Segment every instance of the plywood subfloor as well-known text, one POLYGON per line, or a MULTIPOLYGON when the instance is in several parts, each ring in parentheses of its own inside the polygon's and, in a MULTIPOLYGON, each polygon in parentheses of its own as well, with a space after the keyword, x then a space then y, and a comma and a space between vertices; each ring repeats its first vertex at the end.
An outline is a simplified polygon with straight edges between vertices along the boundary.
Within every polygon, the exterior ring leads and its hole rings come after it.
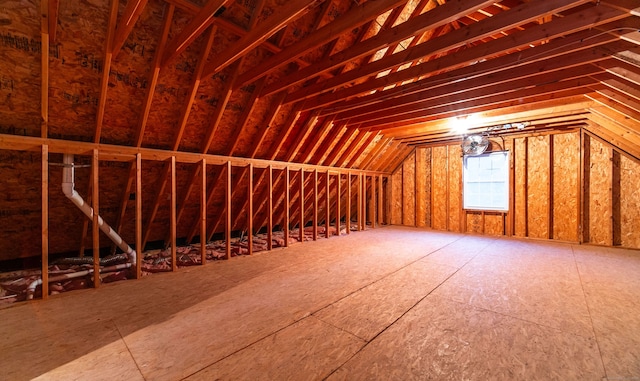
POLYGON ((300 244, 251 257, 240 257, 172 273, 108 285, 99 289, 77 291, 0 310, 0 379, 15 380, 183 380, 241 379, 260 380, 329 380, 453 379, 592 380, 637 379, 640 375, 640 252, 537 241, 463 235, 404 227, 388 227, 300 244))

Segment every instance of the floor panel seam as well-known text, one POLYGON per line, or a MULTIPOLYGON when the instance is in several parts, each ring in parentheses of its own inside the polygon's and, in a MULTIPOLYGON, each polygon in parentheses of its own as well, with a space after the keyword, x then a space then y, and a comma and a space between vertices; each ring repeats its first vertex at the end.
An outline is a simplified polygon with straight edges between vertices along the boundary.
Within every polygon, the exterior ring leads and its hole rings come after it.
POLYGON ((605 366, 601 348, 595 328, 595 326, 593 322, 593 318, 591 312, 591 308, 590 308, 581 274, 579 269, 573 245, 571 245, 571 250, 574 260, 575 267, 577 272, 585 303, 589 316, 589 320, 590 320, 596 346, 598 350, 605 379, 608 379, 607 371, 605 366))
POLYGON ((127 342, 116 322, 112 320, 112 322, 125 346, 132 359, 142 378, 142 379, 146 381, 146 378, 140 367, 127 342))

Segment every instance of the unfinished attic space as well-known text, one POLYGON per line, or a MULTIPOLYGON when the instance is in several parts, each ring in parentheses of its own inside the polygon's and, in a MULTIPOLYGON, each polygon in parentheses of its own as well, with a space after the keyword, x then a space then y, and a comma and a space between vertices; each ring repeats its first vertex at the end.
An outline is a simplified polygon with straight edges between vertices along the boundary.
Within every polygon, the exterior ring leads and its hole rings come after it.
POLYGON ((640 6, 639 0, 1 0, 0 5, 0 322, 0 380, 209 380, 214 379, 317 380, 465 379, 476 380, 636 380, 640 378, 640 6))

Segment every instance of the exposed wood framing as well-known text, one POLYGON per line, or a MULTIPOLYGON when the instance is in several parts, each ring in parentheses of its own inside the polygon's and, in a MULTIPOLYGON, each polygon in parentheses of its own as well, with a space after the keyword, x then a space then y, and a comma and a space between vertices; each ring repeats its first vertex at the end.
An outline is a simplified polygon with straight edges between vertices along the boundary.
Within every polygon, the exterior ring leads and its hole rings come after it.
POLYGON ((247 178, 248 178, 247 185, 247 198, 248 202, 247 223, 247 240, 248 254, 251 255, 253 254, 253 198, 253 192, 254 194, 253 185, 253 165, 249 163, 247 178))
POLYGON ((107 92, 113 54, 113 37, 115 32, 118 10, 119 0, 111 0, 111 6, 105 42, 104 52, 103 70, 100 85, 98 109, 96 115, 96 126, 93 139, 94 143, 99 143, 104 119, 104 114, 106 106, 107 92))
POLYGON ((141 154, 136 154, 136 170, 135 181, 136 185, 135 192, 136 205, 135 216, 135 241, 137 256, 136 254, 135 275, 136 279, 141 279, 141 266, 143 253, 142 240, 142 163, 141 154))
POLYGON ((100 268, 100 257, 99 226, 99 154, 97 149, 94 149, 92 153, 92 200, 93 215, 92 224, 92 235, 93 257, 93 285, 95 289, 100 286, 100 278, 99 274, 100 268))
MULTIPOLYGON (((330 233, 331 208, 330 197, 330 173, 328 170, 326 173, 325 187, 326 185, 325 192, 325 198, 326 202, 325 207, 325 238, 329 238, 331 234, 330 233)), ((339 229, 339 225, 336 225, 336 228, 339 229)))
POLYGON ((49 189, 49 176, 48 172, 49 164, 49 160, 48 145, 42 145, 41 148, 41 228, 41 267, 42 289, 42 298, 47 300, 49 292, 48 275, 49 242, 49 197, 48 193, 49 189))
POLYGON ((231 223, 231 216, 232 196, 231 185, 232 177, 231 173, 232 169, 232 165, 230 161, 227 161, 226 170, 226 176, 225 199, 226 208, 225 219, 225 239, 226 247, 225 258, 230 260, 231 256, 231 232, 232 228, 231 223))
POLYGON ((146 90, 142 110, 135 134, 135 147, 141 147, 144 137, 144 132, 147 124, 150 111, 156 88, 161 67, 162 56, 165 48, 173 18, 175 6, 171 3, 166 13, 159 42, 153 59, 152 69, 149 76, 149 84, 146 90))
POLYGON ((267 167, 268 178, 267 187, 269 191, 268 202, 268 217, 267 230, 268 228, 267 234, 268 236, 267 249, 270 250, 272 249, 273 241, 272 235, 273 231, 273 170, 271 166, 267 167))
POLYGON ((209 0, 202 9, 197 10, 196 16, 192 19, 190 23, 184 27, 180 34, 173 39, 168 45, 162 61, 162 66, 165 66, 174 59, 181 53, 201 34, 208 28, 213 21, 214 14, 223 6, 231 0, 209 0))
POLYGON ((289 241, 290 219, 290 176, 289 167, 287 167, 283 170, 285 174, 285 197, 284 218, 284 222, 283 226, 284 234, 284 246, 287 247, 289 246, 289 241))
POLYGON ((177 189, 176 166, 176 161, 175 156, 171 156, 170 167, 171 186, 170 197, 171 197, 170 204, 170 217, 171 247, 172 271, 177 271, 177 214, 176 216, 177 208, 177 189))
POLYGON ((201 167, 200 171, 201 175, 200 208, 200 233, 201 261, 203 265, 206 263, 206 256, 207 250, 206 246, 207 242, 207 234, 206 236, 207 228, 207 175, 206 158, 203 158, 201 162, 201 167))
POLYGON ((146 6, 148 0, 128 0, 127 4, 121 17, 121 21, 118 25, 114 35, 112 45, 113 59, 115 59, 120 51, 136 23, 146 6))
POLYGON ((304 169, 300 169, 300 172, 298 177, 299 181, 299 192, 298 196, 300 213, 299 214, 299 240, 301 243, 304 242, 304 226, 305 222, 304 217, 304 196, 305 198, 304 191, 304 169))
POLYGON ((227 50, 218 58, 211 63, 205 72, 205 76, 209 76, 223 69, 255 47, 259 45, 266 40, 292 20, 307 12, 310 5, 308 0, 289 0, 279 11, 260 24, 249 33, 241 38, 232 48, 227 50))

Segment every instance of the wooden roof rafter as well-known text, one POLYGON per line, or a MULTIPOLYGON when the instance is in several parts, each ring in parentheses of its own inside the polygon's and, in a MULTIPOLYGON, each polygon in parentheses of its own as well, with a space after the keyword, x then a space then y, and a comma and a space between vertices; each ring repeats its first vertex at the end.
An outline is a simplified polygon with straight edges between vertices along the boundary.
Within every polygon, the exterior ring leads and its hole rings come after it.
POLYGON ((288 23, 306 13, 319 2, 319 0, 309 3, 309 0, 289 0, 284 7, 260 24, 250 30, 248 34, 244 36, 230 48, 224 51, 218 58, 214 59, 204 72, 204 76, 209 76, 220 71, 265 41, 288 23))
MULTIPOLYGON (((522 50, 515 55, 507 54, 481 62, 485 57, 487 51, 494 53, 511 49, 506 40, 493 43, 496 47, 487 50, 487 46, 477 49, 477 53, 470 49, 455 56, 447 56, 429 62, 388 77, 370 81, 369 83, 337 91, 332 94, 322 95, 312 99, 316 104, 325 106, 334 103, 339 99, 351 98, 351 100, 343 101, 337 106, 321 109, 321 115, 351 110, 358 107, 379 102, 397 97, 405 96, 422 91, 426 87, 437 87, 461 80, 470 80, 506 70, 547 60, 618 40, 618 35, 606 33, 596 29, 583 30, 536 47, 522 50), (415 76, 427 76, 418 81, 376 94, 354 98, 355 95, 369 91, 373 86, 383 86, 389 83, 402 81, 415 76), (447 71, 430 76, 430 72, 443 69, 448 67, 447 71), (467 64, 474 61, 479 61, 471 66, 467 64)), ((529 30, 527 34, 521 34, 526 40, 519 41, 517 45, 527 45, 532 42, 533 31, 529 30)), ((579 25, 586 27, 591 23, 582 20, 579 25)), ((546 38, 541 32, 540 38, 546 38)), ((512 35, 511 39, 519 37, 512 35)))
POLYGON ((316 30, 304 38, 285 48, 279 53, 264 61, 250 71, 245 72, 238 80, 238 86, 254 81, 260 76, 267 75, 279 67, 293 61, 296 57, 300 57, 306 53, 334 40, 337 36, 363 24, 392 8, 397 7, 407 1, 395 1, 391 2, 372 2, 368 1, 360 5, 352 7, 348 12, 340 16, 334 21, 316 30))
POLYGON ((185 26, 178 36, 171 40, 167 46, 162 62, 162 67, 166 66, 171 61, 177 57, 181 53, 198 37, 210 26, 215 14, 224 6, 231 1, 229 0, 209 0, 196 14, 189 24, 185 26))
POLYGON ((121 49, 135 25, 140 16, 143 12, 147 4, 148 0, 128 0, 119 24, 117 25, 112 44, 113 52, 113 60, 117 57, 121 49))
MULTIPOLYGON (((586 2, 588 0, 578 0, 571 2, 554 0, 550 1, 528 3, 497 15, 457 31, 453 31, 439 38, 433 39, 402 52, 377 61, 335 77, 304 88, 292 93, 287 97, 286 102, 302 100, 341 87, 358 79, 370 76, 393 67, 457 47, 465 45, 467 41, 480 39, 502 29, 521 25, 545 14, 558 12, 586 2), (469 36, 473 36, 470 40, 469 36)), ((286 84, 293 80, 288 78, 286 84)), ((418 65, 414 68, 419 68, 423 65, 418 65)), ((433 12, 440 8, 436 8, 433 12)))
POLYGON ((264 93, 267 94, 275 92, 301 82, 313 76, 330 71, 351 61, 373 53, 393 42, 400 41, 414 35, 447 23, 474 9, 480 8, 493 2, 492 1, 480 0, 466 0, 464 9, 454 5, 443 5, 385 31, 356 45, 349 49, 336 54, 320 62, 311 65, 286 78, 286 80, 265 88, 264 93))

